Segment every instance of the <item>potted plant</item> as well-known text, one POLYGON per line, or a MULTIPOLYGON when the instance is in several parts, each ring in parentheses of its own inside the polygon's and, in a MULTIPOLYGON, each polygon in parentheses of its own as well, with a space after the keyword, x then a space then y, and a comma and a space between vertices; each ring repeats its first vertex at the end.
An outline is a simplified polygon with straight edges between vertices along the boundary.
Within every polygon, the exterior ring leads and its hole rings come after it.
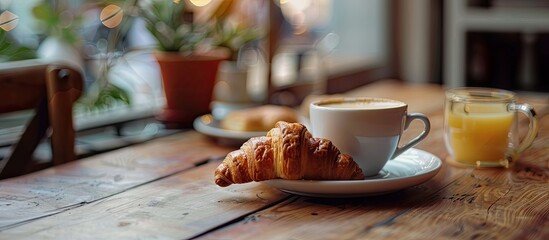
POLYGON ((198 53, 197 48, 207 37, 208 32, 206 24, 197 24, 185 16, 185 1, 156 0, 141 8, 141 15, 146 22, 146 26, 157 42, 157 50, 154 55, 160 67, 164 92, 166 99, 166 106, 156 118, 161 121, 169 128, 189 128, 196 117, 210 112, 210 103, 212 99, 213 89, 219 64, 222 60, 226 59, 226 54, 214 50, 198 53))

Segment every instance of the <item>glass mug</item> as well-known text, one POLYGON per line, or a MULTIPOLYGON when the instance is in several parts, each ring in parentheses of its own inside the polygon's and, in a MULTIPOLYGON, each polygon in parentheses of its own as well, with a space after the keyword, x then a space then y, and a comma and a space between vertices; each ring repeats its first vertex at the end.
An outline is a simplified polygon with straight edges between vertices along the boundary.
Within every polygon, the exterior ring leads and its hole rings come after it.
POLYGON ((510 163, 518 158, 519 154, 528 148, 534 140, 539 129, 537 116, 533 108, 527 104, 517 103, 516 93, 498 89, 465 87, 447 90, 444 111, 444 137, 450 161, 462 165, 476 167, 509 167, 510 163), (519 139, 518 122, 518 112, 523 113, 529 120, 528 132, 522 140, 519 139))

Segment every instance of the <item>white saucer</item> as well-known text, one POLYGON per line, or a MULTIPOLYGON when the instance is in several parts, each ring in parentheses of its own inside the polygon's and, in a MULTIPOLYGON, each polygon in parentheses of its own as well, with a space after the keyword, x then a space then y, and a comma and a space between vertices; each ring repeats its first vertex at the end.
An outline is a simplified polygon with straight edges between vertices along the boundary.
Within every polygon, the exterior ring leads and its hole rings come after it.
POLYGON ((364 180, 348 181, 325 181, 303 180, 290 180, 278 179, 263 181, 262 183, 266 184, 288 193, 305 196, 337 198, 346 197, 356 197, 380 195, 389 193, 420 184, 434 177, 440 169, 442 162, 438 157, 428 152, 413 148, 398 156, 396 159, 389 161, 377 176, 368 177, 364 180))
POLYGON ((220 141, 221 144, 228 145, 238 146, 240 145, 252 137, 265 136, 268 132, 249 132, 229 130, 224 129, 220 127, 220 121, 215 119, 211 114, 206 114, 195 119, 193 123, 193 127, 199 132, 208 136, 216 138, 220 141))

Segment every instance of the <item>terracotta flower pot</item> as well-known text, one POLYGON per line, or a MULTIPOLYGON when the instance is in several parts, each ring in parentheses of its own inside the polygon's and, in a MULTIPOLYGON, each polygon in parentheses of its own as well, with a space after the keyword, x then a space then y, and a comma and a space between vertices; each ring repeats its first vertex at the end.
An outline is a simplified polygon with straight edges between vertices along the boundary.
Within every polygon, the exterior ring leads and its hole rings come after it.
POLYGON ((185 56, 178 53, 160 52, 155 52, 154 55, 159 64, 162 77, 163 87, 166 99, 166 106, 156 118, 163 123, 169 128, 186 128, 191 127, 194 119, 199 116, 210 112, 210 104, 219 64, 226 57, 215 55, 199 55, 185 56))

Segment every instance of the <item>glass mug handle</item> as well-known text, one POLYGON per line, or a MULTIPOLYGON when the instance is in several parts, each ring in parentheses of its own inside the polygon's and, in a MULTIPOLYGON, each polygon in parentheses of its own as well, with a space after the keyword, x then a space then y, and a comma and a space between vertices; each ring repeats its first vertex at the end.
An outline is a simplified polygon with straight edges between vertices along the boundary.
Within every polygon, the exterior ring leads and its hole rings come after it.
POLYGON ((534 109, 529 105, 524 103, 520 104, 515 103, 508 106, 511 111, 519 112, 523 113, 529 120, 529 128, 528 132, 524 138, 519 144, 518 149, 518 153, 522 152, 531 146, 539 130, 538 119, 537 115, 534 109))
POLYGON ((424 139, 428 134, 430 131, 430 122, 426 115, 425 115, 421 113, 412 113, 406 115, 406 119, 404 127, 405 131, 409 126, 411 122, 417 119, 418 120, 422 121, 424 125, 424 128, 422 132, 417 136, 413 139, 411 140, 405 145, 401 147, 397 147, 391 158, 392 159, 396 158, 398 156, 410 148, 414 146, 424 139))

